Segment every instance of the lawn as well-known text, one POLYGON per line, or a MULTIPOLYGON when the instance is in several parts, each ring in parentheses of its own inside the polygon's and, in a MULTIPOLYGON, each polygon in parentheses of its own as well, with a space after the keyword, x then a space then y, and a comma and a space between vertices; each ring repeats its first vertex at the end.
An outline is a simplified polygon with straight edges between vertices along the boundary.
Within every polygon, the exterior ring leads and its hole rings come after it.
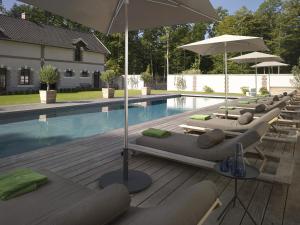
MULTIPOLYGON (((98 91, 81 91, 83 92, 67 93, 58 93, 57 96, 57 101, 63 102, 66 101, 71 101, 90 100, 101 99, 102 97, 102 92, 98 91)), ((22 104, 39 103, 39 94, 29 94, 25 95, 6 95, 0 96, 0 105, 15 105, 22 104)), ((174 93, 178 94, 182 93, 189 94, 205 94, 220 95, 224 95, 224 93, 211 93, 197 92, 171 91, 169 92, 165 90, 152 90, 152 94, 159 94, 174 93)), ((129 90, 129 96, 136 96, 141 95, 141 91, 139 90, 129 90)), ((115 94, 115 97, 122 97, 123 95, 123 91, 121 90, 117 90, 115 94)), ((229 95, 240 96, 240 94, 231 94, 229 95)))

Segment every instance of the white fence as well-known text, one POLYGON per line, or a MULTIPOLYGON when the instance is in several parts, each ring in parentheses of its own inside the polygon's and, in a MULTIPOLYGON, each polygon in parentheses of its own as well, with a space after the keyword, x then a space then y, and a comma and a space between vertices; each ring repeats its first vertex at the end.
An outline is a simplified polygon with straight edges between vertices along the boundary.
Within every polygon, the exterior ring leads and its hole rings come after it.
MULTIPOLYGON (((216 92, 224 92, 225 87, 225 79, 223 74, 215 74, 209 75, 201 74, 199 75, 168 75, 167 84, 167 90, 171 91, 178 90, 177 83, 178 79, 184 78, 183 79, 185 86, 182 90, 187 91, 203 91, 205 85, 211 88, 216 92)), ((257 77, 257 81, 258 91, 261 87, 265 87, 269 90, 284 89, 284 88, 288 89, 293 88, 292 83, 294 79, 292 74, 272 74, 269 76, 266 74, 258 74, 257 77)), ((229 74, 229 93, 241 93, 241 87, 255 88, 255 74, 229 74)))

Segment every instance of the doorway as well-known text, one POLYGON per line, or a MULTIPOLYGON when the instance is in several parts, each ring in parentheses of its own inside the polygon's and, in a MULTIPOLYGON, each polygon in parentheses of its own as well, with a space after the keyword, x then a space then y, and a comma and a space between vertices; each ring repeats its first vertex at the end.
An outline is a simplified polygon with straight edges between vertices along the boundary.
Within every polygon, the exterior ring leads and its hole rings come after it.
POLYGON ((100 76, 101 76, 101 73, 99 71, 95 71, 93 75, 93 87, 96 88, 102 88, 100 76))

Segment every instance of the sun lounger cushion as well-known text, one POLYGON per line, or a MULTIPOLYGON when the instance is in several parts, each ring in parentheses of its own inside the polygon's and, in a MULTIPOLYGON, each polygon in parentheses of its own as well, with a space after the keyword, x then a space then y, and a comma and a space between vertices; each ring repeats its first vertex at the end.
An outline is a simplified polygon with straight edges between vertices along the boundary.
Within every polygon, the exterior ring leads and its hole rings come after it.
POLYGON ((190 119, 199 120, 208 120, 212 117, 209 115, 200 114, 196 114, 194 115, 193 115, 189 117, 190 119))
MULTIPOLYGON (((237 108, 233 106, 227 106, 227 110, 233 110, 237 108)), ((226 106, 221 106, 220 109, 224 109, 222 110, 226 109, 226 106)))
POLYGON ((248 100, 241 100, 237 102, 240 104, 249 104, 251 102, 248 100))
POLYGON ((164 203, 156 207, 141 209, 126 218, 127 219, 119 218, 121 219, 112 225, 197 225, 211 207, 218 197, 218 193, 215 184, 210 181, 203 181, 198 183, 175 194, 164 203))
POLYGON ((152 128, 150 128, 146 130, 141 133, 145 136, 148 136, 158 138, 164 138, 169 136, 172 134, 168 131, 152 128))
POLYGON ((197 140, 198 144, 199 147, 205 149, 211 148, 212 147, 220 143, 225 139, 225 135, 223 131, 224 130, 216 129, 211 131, 205 133, 205 134, 200 135, 197 140))
POLYGON ((247 112, 243 114, 238 118, 238 120, 239 124, 244 125, 249 124, 253 119, 253 113, 247 112))
POLYGON ((130 196, 125 186, 118 184, 114 184, 85 198, 79 202, 75 202, 69 207, 54 215, 48 222, 49 225, 105 225, 111 222, 123 214, 129 209, 130 205, 130 196))
POLYGON ((30 169, 26 168, 20 168, 2 175, 0 175, 0 198, 3 200, 7 200, 15 197, 35 190, 39 187, 47 182, 47 177, 30 169))
POLYGON ((225 119, 217 118, 213 118, 210 120, 206 121, 202 121, 188 120, 185 124, 192 127, 198 127, 210 129, 221 129, 227 131, 243 132, 262 122, 267 122, 267 123, 279 115, 281 111, 278 107, 264 114, 260 117, 245 125, 241 125, 237 120, 225 119))
POLYGON ((177 133, 172 133, 171 136, 164 139, 157 139, 150 137, 142 136, 136 139, 134 143, 139 145, 156 149, 180 155, 201 159, 209 161, 221 161, 228 157, 233 156, 237 142, 242 143, 245 149, 250 145, 256 143, 265 132, 268 127, 265 123, 260 123, 248 130, 244 133, 233 138, 226 139, 222 142, 208 149, 203 149, 199 147, 198 142, 198 137, 196 136, 177 133))

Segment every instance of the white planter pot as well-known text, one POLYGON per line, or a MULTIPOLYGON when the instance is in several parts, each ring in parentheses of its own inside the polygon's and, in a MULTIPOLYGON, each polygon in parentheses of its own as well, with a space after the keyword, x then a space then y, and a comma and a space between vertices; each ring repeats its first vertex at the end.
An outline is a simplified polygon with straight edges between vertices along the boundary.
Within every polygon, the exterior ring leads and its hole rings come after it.
POLYGON ((102 88, 103 99, 104 98, 114 98, 114 94, 115 92, 114 88, 102 88))
POLYGON ((150 95, 151 93, 151 88, 149 87, 143 87, 142 90, 142 95, 150 95))
POLYGON ((51 103, 55 103, 56 101, 56 93, 58 93, 54 90, 44 91, 46 90, 40 90, 39 93, 40 95, 40 99, 41 103, 47 104, 51 103))

